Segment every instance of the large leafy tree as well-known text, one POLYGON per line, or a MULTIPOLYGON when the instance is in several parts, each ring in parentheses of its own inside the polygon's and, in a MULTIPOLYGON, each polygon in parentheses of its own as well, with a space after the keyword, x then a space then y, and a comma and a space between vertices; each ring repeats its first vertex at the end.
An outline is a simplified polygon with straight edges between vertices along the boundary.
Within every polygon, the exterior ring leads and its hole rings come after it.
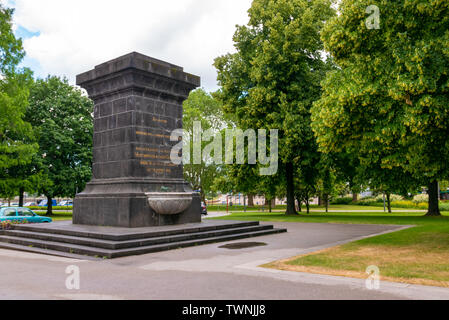
MULTIPOLYGON (((201 196, 204 202, 206 196, 212 196, 214 180, 221 175, 222 171, 221 165, 214 162, 209 156, 214 156, 213 151, 210 155, 202 154, 200 163, 195 163, 194 152, 199 151, 194 148, 194 140, 193 142, 195 123, 201 126, 202 134, 209 129, 214 135, 220 135, 223 128, 228 126, 230 120, 224 115, 221 103, 203 89, 198 89, 191 92, 188 99, 183 102, 183 128, 190 141, 190 161, 184 164, 184 177, 192 186, 196 190, 200 190, 201 196)), ((201 150, 213 141, 213 136, 209 141, 201 140, 201 150)))
POLYGON ((39 144, 39 156, 34 163, 41 175, 40 193, 46 195, 49 204, 47 214, 52 212, 51 200, 56 197, 74 197, 76 193, 82 190, 91 177, 93 122, 92 117, 93 103, 78 89, 70 85, 67 80, 56 77, 49 77, 44 80, 37 80, 31 89, 30 100, 30 106, 27 112, 27 118, 34 127, 39 144))
POLYGON ((322 150, 328 152, 345 151, 363 157, 375 151, 375 156, 365 163, 381 169, 402 170, 429 187, 429 215, 439 215, 437 180, 449 176, 449 142, 447 138, 449 130, 449 2, 442 0, 423 1, 419 0, 390 1, 386 0, 342 0, 340 4, 340 14, 328 23, 322 35, 326 50, 332 55, 340 69, 329 74, 324 84, 325 90, 322 98, 315 106, 313 112, 314 127, 322 150), (377 5, 380 13, 379 28, 367 28, 366 19, 371 19, 366 12, 369 5, 377 5))
POLYGON ((420 180, 409 174, 400 166, 396 166, 388 167, 383 165, 383 159, 400 152, 400 147, 398 146, 396 141, 393 142, 387 148, 380 142, 374 142, 371 149, 368 153, 365 150, 358 153, 360 161, 359 166, 357 169, 360 180, 364 181, 371 189, 385 193, 388 206, 389 213, 392 213, 391 206, 390 195, 394 193, 395 194, 407 195, 409 193, 415 193, 419 188, 420 184, 420 180))
POLYGON ((29 164, 38 147, 34 141, 32 128, 30 124, 24 120, 24 117, 28 103, 29 89, 32 82, 32 74, 30 70, 26 69, 18 69, 18 65, 24 56, 21 40, 16 38, 12 30, 12 22, 13 9, 4 8, 0 3, 0 194, 8 198, 14 197, 25 183, 28 177, 21 174, 23 167, 29 164))
POLYGON ((218 80, 222 88, 218 95, 228 113, 235 114, 238 119, 238 126, 244 129, 279 129, 279 138, 280 168, 285 176, 287 200, 287 214, 295 214, 294 177, 298 163, 316 154, 313 134, 310 128, 310 110, 312 103, 320 97, 321 91, 320 83, 328 69, 328 65, 323 61, 320 53, 323 47, 320 37, 320 33, 325 21, 334 14, 328 0, 254 0, 249 11, 250 20, 247 26, 238 26, 234 38, 237 53, 216 58, 215 65, 218 71, 218 80))

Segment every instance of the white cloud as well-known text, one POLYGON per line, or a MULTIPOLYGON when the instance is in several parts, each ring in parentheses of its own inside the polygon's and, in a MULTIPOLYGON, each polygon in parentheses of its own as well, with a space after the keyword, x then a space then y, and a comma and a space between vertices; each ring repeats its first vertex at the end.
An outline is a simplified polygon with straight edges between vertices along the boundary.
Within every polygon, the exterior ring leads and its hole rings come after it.
POLYGON ((203 86, 208 90, 216 89, 216 72, 212 64, 215 57, 233 51, 232 37, 235 31, 235 24, 246 24, 248 20, 247 12, 252 0, 125 0, 15 0, 16 11, 14 17, 15 23, 33 32, 40 32, 39 36, 25 39, 24 46, 28 57, 37 61, 45 74, 38 74, 42 77, 47 74, 64 75, 73 83, 77 74, 91 69, 98 64, 130 52, 135 51, 182 66, 188 72, 201 76, 203 86))

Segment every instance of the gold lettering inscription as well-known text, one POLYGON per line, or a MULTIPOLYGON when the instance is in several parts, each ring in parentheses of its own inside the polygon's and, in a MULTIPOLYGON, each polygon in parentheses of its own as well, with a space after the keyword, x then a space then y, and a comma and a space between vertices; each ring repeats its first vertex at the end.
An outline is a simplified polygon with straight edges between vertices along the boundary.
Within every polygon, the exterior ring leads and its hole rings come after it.
POLYGON ((145 158, 156 159, 169 160, 171 159, 169 155, 163 155, 153 154, 149 154, 137 153, 136 151, 135 156, 137 158, 145 158))
POLYGON ((155 117, 153 117, 153 121, 155 122, 164 123, 162 124, 167 124, 168 122, 168 121, 163 119, 159 119, 155 117))
POLYGON ((151 161, 142 160, 141 162, 140 160, 140 165, 145 166, 152 166, 173 167, 177 167, 177 165, 172 163, 157 162, 151 161))
POLYGON ((136 131, 136 134, 139 135, 144 136, 148 136, 162 138, 170 139, 170 136, 169 135, 157 134, 147 133, 149 132, 136 131))
POLYGON ((171 151, 167 150, 163 150, 152 148, 136 147, 136 151, 140 151, 151 152, 158 153, 158 152, 167 154, 171 154, 171 151))
POLYGON ((171 173, 171 169, 163 169, 151 168, 147 168, 147 172, 151 173, 162 174, 166 173, 169 174, 171 173))

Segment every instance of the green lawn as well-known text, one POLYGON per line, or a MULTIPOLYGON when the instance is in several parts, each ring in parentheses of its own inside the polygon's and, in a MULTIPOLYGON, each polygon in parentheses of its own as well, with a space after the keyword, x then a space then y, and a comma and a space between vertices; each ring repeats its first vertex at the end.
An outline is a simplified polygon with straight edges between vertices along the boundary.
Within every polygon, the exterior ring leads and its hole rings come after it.
POLYGON ((382 278, 386 280, 449 287, 449 212, 444 213, 444 217, 426 217, 421 213, 395 213, 391 214, 363 212, 353 213, 325 213, 302 214, 298 216, 286 216, 280 213, 235 213, 230 216, 216 218, 214 219, 252 220, 276 222, 331 223, 415 225, 412 228, 392 233, 361 240, 319 252, 271 263, 267 267, 289 270, 366 278, 366 268, 371 265, 377 265, 380 269, 382 278))
POLYGON ((343 212, 323 213, 325 212, 311 212, 310 214, 302 213, 297 216, 288 216, 281 212, 275 212, 271 213, 265 212, 235 212, 228 216, 213 218, 210 219, 225 220, 251 220, 275 222, 302 222, 325 223, 338 223, 361 224, 399 224, 412 225, 429 222, 433 219, 436 221, 449 219, 449 213, 442 213, 446 216, 434 218, 424 217, 425 212, 395 212, 391 214, 380 212, 343 212))
POLYGON ((43 212, 36 212, 35 210, 35 214, 36 213, 43 216, 52 218, 54 220, 52 221, 57 221, 72 220, 72 211, 58 212, 53 212, 53 215, 47 216, 45 215, 45 211, 43 212))
MULTIPOLYGON (((348 211, 358 210, 362 211, 369 210, 383 211, 383 206, 372 206, 350 205, 330 205, 328 210, 334 210, 341 211, 350 210, 348 211)), ((215 205, 213 206, 208 206, 208 211, 213 212, 213 211, 226 212, 226 206, 219 206, 215 205)), ((228 208, 229 212, 243 212, 245 207, 241 206, 234 206, 228 208)), ((251 208, 247 207, 247 212, 257 212, 262 211, 262 206, 257 206, 251 208)), ((310 208, 313 211, 320 211, 325 210, 325 206, 311 205, 310 208)), ((421 210, 417 208, 400 208, 392 207, 393 211, 421 210)), ((276 212, 280 212, 285 211, 286 207, 285 205, 283 206, 277 206, 271 210, 276 212)), ((268 212, 268 207, 264 206, 264 212, 268 212)), ((306 210, 305 206, 304 205, 302 209, 304 213, 306 210)))

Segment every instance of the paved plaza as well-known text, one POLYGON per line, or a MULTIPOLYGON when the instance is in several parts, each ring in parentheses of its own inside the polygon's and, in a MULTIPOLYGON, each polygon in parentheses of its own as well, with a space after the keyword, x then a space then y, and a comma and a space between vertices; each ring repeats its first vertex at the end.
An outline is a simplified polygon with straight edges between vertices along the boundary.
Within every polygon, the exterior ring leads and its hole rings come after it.
POLYGON ((268 262, 322 249, 362 238, 404 228, 399 226, 333 224, 275 223, 275 227, 288 229, 288 233, 253 238, 130 257, 99 261, 71 259, 9 250, 0 250, 0 280, 2 284, 0 291, 0 299, 174 299, 211 300, 254 299, 258 300, 271 299, 449 299, 449 289, 385 282, 381 282, 380 290, 367 290, 365 284, 366 280, 265 269, 258 266, 268 262), (80 271, 80 290, 69 290, 66 286, 67 276, 66 271, 68 266, 78 266, 80 271), (231 250, 220 247, 227 243, 260 242, 267 244, 262 246, 231 250))

